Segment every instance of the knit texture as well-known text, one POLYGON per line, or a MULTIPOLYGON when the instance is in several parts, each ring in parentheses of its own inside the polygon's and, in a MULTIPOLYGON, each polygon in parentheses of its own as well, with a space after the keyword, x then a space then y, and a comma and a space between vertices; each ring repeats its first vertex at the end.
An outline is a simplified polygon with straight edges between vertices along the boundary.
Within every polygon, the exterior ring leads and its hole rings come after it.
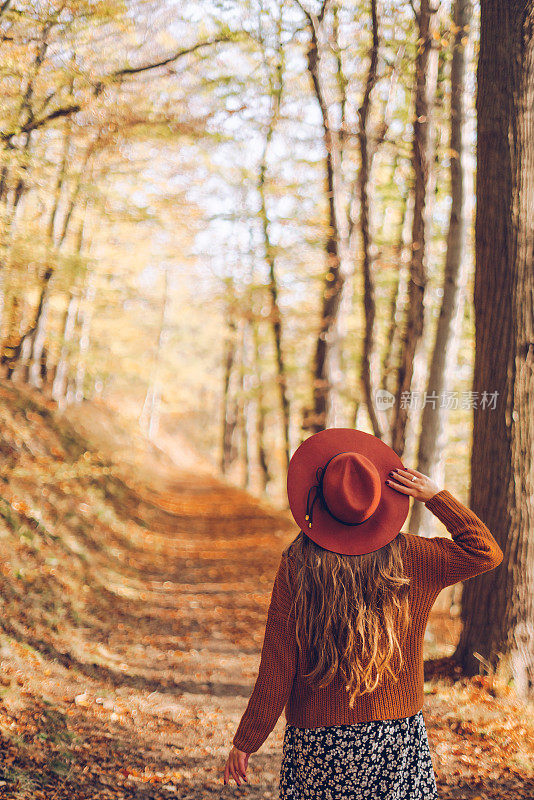
POLYGON ((373 692, 357 697, 353 708, 349 707, 349 697, 339 673, 327 687, 315 690, 304 682, 294 630, 294 614, 290 615, 294 569, 291 559, 283 553, 274 579, 256 683, 233 739, 235 747, 248 753, 257 751, 274 728, 284 708, 287 722, 301 728, 357 723, 374 720, 396 719, 413 715, 423 707, 423 639, 430 611, 439 593, 443 588, 492 569, 501 563, 504 554, 484 523, 469 509, 452 496, 448 490, 442 490, 424 504, 445 526, 453 538, 439 537, 426 538, 402 532, 407 542, 403 558, 405 573, 410 578, 409 601, 411 622, 403 648, 404 665, 396 682, 388 675, 383 676, 381 684, 373 692))

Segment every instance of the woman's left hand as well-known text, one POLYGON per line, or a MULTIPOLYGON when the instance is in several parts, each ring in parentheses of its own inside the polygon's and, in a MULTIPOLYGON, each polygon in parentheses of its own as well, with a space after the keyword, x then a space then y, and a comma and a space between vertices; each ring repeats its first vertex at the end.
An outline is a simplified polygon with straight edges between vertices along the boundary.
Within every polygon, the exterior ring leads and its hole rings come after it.
POLYGON ((409 495, 422 502, 426 502, 442 489, 427 476, 417 470, 407 467, 403 469, 393 469, 388 478, 385 482, 388 486, 402 493, 409 495))
POLYGON ((241 785, 239 777, 242 777, 244 781, 248 783, 248 780, 246 776, 246 771, 250 754, 240 750, 233 746, 228 757, 224 773, 224 786, 229 782, 230 776, 236 781, 237 785, 241 785))

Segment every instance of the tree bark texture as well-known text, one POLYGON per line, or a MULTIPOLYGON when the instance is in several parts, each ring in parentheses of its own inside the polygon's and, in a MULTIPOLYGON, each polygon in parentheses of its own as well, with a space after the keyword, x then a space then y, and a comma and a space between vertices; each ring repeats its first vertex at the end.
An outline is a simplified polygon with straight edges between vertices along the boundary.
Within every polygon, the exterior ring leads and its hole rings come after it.
POLYGON ((464 583, 461 615, 464 625, 456 656, 469 674, 478 673, 481 661, 495 667, 502 654, 508 663, 517 690, 526 693, 534 689, 534 476, 533 471, 534 437, 534 287, 532 217, 534 205, 534 0, 482 0, 477 102, 477 166, 476 262, 474 296, 476 343, 473 390, 479 393, 474 415, 470 505, 486 523, 504 551, 504 562, 496 569, 464 583), (483 408, 484 392, 498 392, 495 408, 483 408))
MULTIPOLYGON (((347 214, 342 197, 341 152, 339 133, 331 124, 324 88, 320 72, 320 56, 319 33, 323 15, 317 17, 307 14, 310 34, 307 56, 308 69, 321 113, 323 129, 323 138, 326 152, 325 165, 325 192, 328 204, 328 231, 325 244, 327 267, 321 300, 319 328, 315 349, 312 373, 312 408, 303 421, 303 428, 315 433, 328 426, 331 413, 331 393, 333 386, 331 371, 333 360, 331 356, 334 349, 341 346, 336 337, 338 316, 345 279, 348 237, 347 214)), ((323 4, 322 15, 327 7, 323 4)))
POLYGON ((412 244, 407 311, 405 323, 401 361, 398 372, 395 405, 395 414, 392 430, 392 446, 401 458, 404 452, 409 410, 409 404, 404 401, 411 389, 416 351, 423 334, 424 318, 424 295, 427 281, 426 266, 429 180, 433 157, 433 138, 431 128, 431 121, 436 89, 438 58, 437 49, 433 46, 434 34, 436 27, 436 13, 429 0, 421 0, 417 17, 418 24, 419 44, 415 68, 415 112, 413 126, 412 158, 414 177, 414 206, 412 228, 412 244))
POLYGON ((376 411, 374 394, 377 388, 372 373, 378 375, 378 370, 371 368, 377 356, 374 347, 374 331, 376 311, 374 277, 372 271, 370 219, 369 208, 369 184, 373 153, 369 151, 368 122, 371 105, 371 94, 377 79, 379 40, 379 27, 376 0, 371 0, 372 44, 369 53, 370 60, 362 103, 359 110, 359 128, 358 135, 360 154, 359 187, 360 211, 360 230, 362 245, 362 268, 364 288, 363 297, 365 329, 360 368, 363 392, 374 436, 382 438, 382 431, 376 411))
POLYGON ((283 73, 284 67, 282 46, 278 40, 277 62, 274 75, 270 81, 271 103, 271 111, 260 166, 258 181, 258 191, 260 199, 260 216, 264 246, 265 256, 269 273, 268 282, 268 287, 270 302, 270 319, 275 348, 277 372, 277 380, 281 414, 285 465, 286 471, 289 465, 290 455, 290 407, 287 383, 287 375, 283 344, 283 322, 279 302, 279 290, 275 250, 271 242, 267 204, 267 195, 266 186, 268 153, 273 137, 279 114, 283 87, 283 73))
MULTIPOLYGON (((417 470, 439 482, 443 479, 443 458, 445 447, 447 408, 441 401, 443 389, 453 390, 446 383, 454 374, 462 325, 465 302, 465 290, 469 264, 468 255, 469 233, 472 211, 470 200, 472 193, 472 184, 468 160, 469 156, 466 121, 466 74, 471 54, 473 11, 472 0, 456 0, 453 15, 455 29, 451 68, 450 151, 451 206, 449 220, 442 300, 426 389, 426 401, 422 409, 421 426, 417 458, 417 470)), ((412 505, 408 531, 417 534, 424 518, 430 523, 432 515, 420 502, 412 505)))

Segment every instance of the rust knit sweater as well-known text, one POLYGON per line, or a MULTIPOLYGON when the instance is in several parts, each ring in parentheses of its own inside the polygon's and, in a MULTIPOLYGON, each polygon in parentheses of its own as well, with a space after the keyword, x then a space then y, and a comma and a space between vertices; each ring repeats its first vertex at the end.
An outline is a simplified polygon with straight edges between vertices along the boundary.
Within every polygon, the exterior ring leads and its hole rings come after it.
POLYGON ((329 686, 314 690, 303 682, 293 624, 288 620, 291 601, 293 566, 286 554, 282 554, 272 591, 256 683, 233 739, 233 746, 248 753, 257 751, 274 728, 283 709, 288 723, 304 728, 400 718, 413 715, 423 707, 423 641, 429 613, 439 593, 443 588, 494 568, 502 561, 503 553, 489 530, 475 514, 453 497, 449 491, 443 489, 424 504, 444 524, 452 536, 425 538, 402 532, 407 542, 403 559, 405 574, 411 578, 409 593, 411 622, 403 649, 404 665, 396 683, 387 675, 379 687, 371 693, 357 697, 353 709, 348 706, 348 694, 338 673, 329 686))

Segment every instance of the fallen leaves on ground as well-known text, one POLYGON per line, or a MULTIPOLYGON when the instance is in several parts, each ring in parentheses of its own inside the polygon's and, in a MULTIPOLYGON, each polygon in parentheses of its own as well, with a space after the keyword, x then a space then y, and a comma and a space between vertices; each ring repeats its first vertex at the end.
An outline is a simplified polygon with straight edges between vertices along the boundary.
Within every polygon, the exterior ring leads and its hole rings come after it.
MULTIPOLYGON (((284 716, 259 752, 250 756, 248 786, 222 785, 222 774, 233 736, 256 677, 271 585, 282 548, 296 535, 289 518, 210 475, 179 471, 166 457, 150 448, 137 470, 95 448, 31 394, 1 388, 4 491, 0 503, 0 736, 0 799, 5 800, 110 800, 178 798, 189 800, 226 797, 277 798, 284 716)), ((486 677, 464 680, 446 657, 427 664, 424 711, 441 800, 526 800, 534 796, 534 724, 511 690, 486 677)), ((428 644, 433 654, 450 652, 459 624, 437 608, 430 620, 428 644)))

